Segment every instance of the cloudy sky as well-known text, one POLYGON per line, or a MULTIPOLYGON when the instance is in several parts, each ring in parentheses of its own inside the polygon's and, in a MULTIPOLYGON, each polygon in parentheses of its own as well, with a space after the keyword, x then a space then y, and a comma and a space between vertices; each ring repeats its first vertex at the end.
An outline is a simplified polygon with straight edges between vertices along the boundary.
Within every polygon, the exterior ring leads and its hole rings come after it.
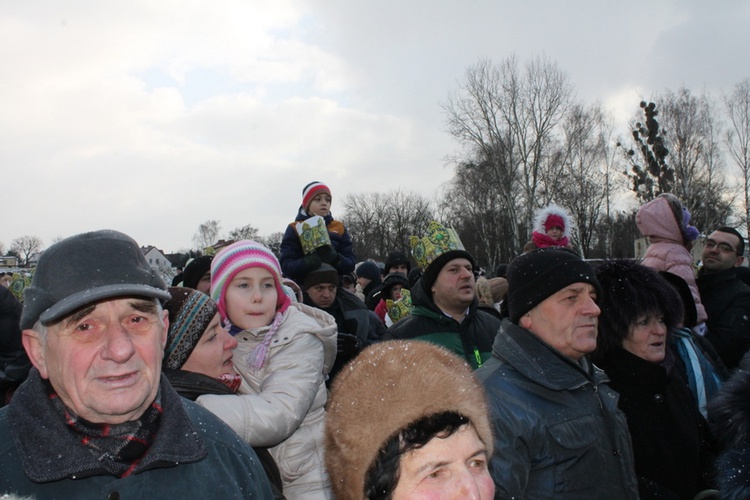
POLYGON ((189 249, 198 226, 208 219, 220 219, 224 232, 251 223, 264 235, 283 230, 296 214, 304 184, 316 179, 332 186, 334 216, 347 193, 412 190, 431 198, 453 173, 445 158, 458 148, 447 132, 441 105, 457 87, 467 67, 485 57, 497 63, 514 54, 522 64, 543 53, 567 72, 580 101, 599 102, 624 124, 633 115, 642 96, 684 85, 697 93, 705 90, 717 97, 750 74, 749 48, 750 2, 673 0, 656 1, 546 0, 509 1, 385 0, 373 1, 214 0, 66 1, 8 0, 0 3, 0 155, 2 182, 0 240, 8 249, 13 239, 25 235, 38 235, 47 246, 53 239, 93 229, 112 228, 128 233, 143 245, 155 245, 167 252, 189 249))

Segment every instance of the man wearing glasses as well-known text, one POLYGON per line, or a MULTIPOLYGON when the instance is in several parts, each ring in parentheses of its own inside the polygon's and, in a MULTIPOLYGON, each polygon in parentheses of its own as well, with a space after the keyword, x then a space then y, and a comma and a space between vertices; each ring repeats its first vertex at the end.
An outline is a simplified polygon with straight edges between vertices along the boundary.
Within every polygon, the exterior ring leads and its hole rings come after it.
POLYGON ((744 259, 744 238, 732 227, 721 227, 709 235, 702 256, 703 265, 698 274, 697 282, 702 301, 708 315, 706 339, 712 343, 724 364, 731 370, 737 367, 742 357, 750 347, 750 288, 736 277, 735 268, 741 265, 744 259))

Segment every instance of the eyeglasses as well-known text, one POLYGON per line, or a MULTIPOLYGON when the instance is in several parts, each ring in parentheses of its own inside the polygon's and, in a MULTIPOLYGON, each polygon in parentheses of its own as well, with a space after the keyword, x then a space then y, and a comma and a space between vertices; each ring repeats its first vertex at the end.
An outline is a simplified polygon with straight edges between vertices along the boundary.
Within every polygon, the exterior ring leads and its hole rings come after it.
POLYGON ((725 253, 736 253, 735 249, 734 249, 727 243, 717 243, 713 240, 710 239, 706 241, 705 248, 712 250, 718 246, 719 251, 725 253))

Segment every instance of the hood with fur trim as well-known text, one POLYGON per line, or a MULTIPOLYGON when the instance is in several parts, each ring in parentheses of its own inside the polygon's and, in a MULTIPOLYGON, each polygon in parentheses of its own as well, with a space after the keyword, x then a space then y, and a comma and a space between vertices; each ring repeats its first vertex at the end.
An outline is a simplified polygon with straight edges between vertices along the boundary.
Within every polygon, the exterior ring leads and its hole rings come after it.
POLYGON ((563 238, 570 238, 570 229, 571 223, 569 215, 565 209, 555 204, 551 204, 546 207, 539 210, 535 213, 533 225, 535 231, 541 234, 546 234, 545 222, 550 215, 556 215, 560 217, 564 223, 563 232, 563 238))

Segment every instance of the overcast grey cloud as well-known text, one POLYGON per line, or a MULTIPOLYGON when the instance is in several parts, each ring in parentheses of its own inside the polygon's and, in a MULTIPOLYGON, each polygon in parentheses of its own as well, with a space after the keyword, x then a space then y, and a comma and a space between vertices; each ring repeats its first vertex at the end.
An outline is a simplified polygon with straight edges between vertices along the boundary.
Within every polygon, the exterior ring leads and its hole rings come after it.
POLYGON ((687 87, 696 92, 707 91, 716 97, 750 74, 746 51, 750 44, 748 2, 648 1, 408 1, 351 2, 341 1, 37 1, 6 1, 0 4, 0 68, 0 157, 4 187, 0 240, 8 246, 14 238, 30 233, 46 241, 91 229, 116 228, 168 252, 189 248, 198 225, 208 219, 219 219, 225 232, 252 223, 263 235, 282 230, 295 214, 304 184, 321 179, 332 187, 336 215, 346 194, 365 191, 413 190, 430 197, 453 175, 444 159, 458 148, 446 132, 441 104, 457 87, 467 67, 484 57, 498 62, 513 54, 523 63, 543 53, 568 73, 580 101, 602 103, 623 125, 636 110, 639 99, 666 88, 687 87))

